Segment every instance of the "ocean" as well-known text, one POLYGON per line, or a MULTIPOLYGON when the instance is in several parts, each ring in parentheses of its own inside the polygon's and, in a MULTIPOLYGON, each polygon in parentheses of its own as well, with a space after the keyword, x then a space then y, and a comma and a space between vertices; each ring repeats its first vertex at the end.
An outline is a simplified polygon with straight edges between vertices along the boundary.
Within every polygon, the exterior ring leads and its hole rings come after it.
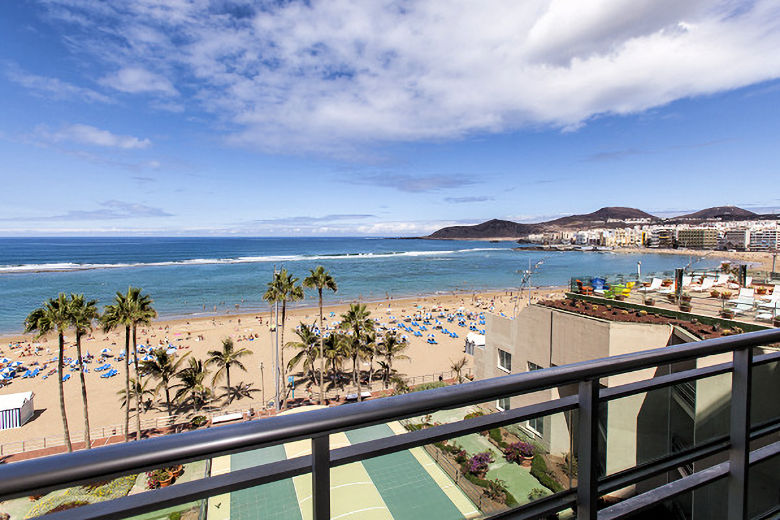
MULTIPOLYGON (((652 254, 620 254, 609 252, 560 252, 516 251, 512 242, 408 240, 372 238, 102 238, 0 238, 0 333, 21 333, 25 316, 46 299, 60 292, 81 293, 98 300, 101 306, 109 303, 116 291, 125 291, 129 285, 140 286, 154 298, 154 305, 161 317, 197 316, 239 310, 245 312, 269 309, 261 298, 275 268, 285 267, 301 280, 315 266, 323 264, 337 280, 339 293, 326 295, 327 302, 384 299, 389 295, 395 298, 460 291, 464 292, 495 289, 517 289, 529 262, 543 261, 531 279, 532 286, 567 285, 571 276, 618 275, 635 275, 637 261, 642 261, 642 275, 667 274, 691 261, 687 256, 652 254)), ((715 267, 718 259, 709 258, 695 264, 696 268, 715 267)), ((316 293, 308 290, 306 300, 300 305, 316 305, 316 293)))

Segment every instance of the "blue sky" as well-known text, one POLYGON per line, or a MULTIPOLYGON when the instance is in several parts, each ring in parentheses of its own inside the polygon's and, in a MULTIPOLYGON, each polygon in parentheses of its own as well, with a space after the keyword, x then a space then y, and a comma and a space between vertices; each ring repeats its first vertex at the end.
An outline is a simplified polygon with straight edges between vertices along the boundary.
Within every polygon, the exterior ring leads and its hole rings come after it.
POLYGON ((446 225, 503 218, 528 222, 620 204, 664 215, 731 203, 761 212, 780 208, 780 6, 775 1, 623 0, 576 2, 529 0, 525 2, 410 1, 377 3, 354 0, 254 3, 200 0, 109 2, 86 0, 0 2, 0 235, 419 235, 446 225))

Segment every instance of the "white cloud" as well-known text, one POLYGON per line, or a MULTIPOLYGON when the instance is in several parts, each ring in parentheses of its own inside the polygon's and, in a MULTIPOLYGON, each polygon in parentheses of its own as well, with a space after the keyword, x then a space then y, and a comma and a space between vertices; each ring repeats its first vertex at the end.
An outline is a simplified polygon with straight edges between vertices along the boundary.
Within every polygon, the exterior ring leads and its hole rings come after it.
POLYGON ((115 134, 107 130, 100 129, 89 125, 81 124, 73 124, 55 132, 51 132, 45 127, 39 127, 36 131, 37 135, 45 140, 58 143, 61 142, 66 142, 103 147, 126 149, 140 149, 145 148, 151 145, 151 141, 146 138, 141 139, 137 137, 115 134))
POLYGON ((91 89, 74 85, 56 78, 38 75, 27 72, 23 70, 14 64, 9 64, 6 68, 6 74, 9 79, 31 92, 50 99, 70 99, 90 102, 109 103, 114 102, 111 98, 91 89))
POLYGON ((102 84, 123 92, 136 94, 139 93, 155 93, 167 95, 174 95, 178 93, 169 80, 165 77, 140 67, 126 67, 120 69, 114 73, 106 76, 100 80, 102 84))
POLYGON ((732 89, 780 77, 780 5, 774 0, 757 0, 747 3, 730 0, 596 0, 578 3, 567 0, 420 1, 375 3, 358 0, 313 0, 309 2, 287 2, 256 8, 252 2, 172 2, 162 5, 148 1, 114 3, 50 0, 51 15, 87 28, 100 26, 100 31, 82 31, 96 38, 79 44, 119 71, 103 79, 105 84, 126 92, 187 93, 195 103, 222 118, 231 142, 268 150, 327 150, 369 142, 456 139, 473 133, 509 131, 536 125, 572 130, 601 114, 634 114, 679 99, 732 89))

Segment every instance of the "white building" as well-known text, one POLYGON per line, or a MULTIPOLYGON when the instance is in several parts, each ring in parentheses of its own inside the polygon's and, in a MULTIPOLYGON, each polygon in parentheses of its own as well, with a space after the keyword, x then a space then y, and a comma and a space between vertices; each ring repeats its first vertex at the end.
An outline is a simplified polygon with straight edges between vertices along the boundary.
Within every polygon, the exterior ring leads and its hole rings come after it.
POLYGON ((766 229, 756 230, 750 233, 750 249, 756 251, 760 251, 777 250, 780 243, 780 229, 775 228, 771 229, 766 229))
POLYGON ((19 393, 0 395, 0 430, 14 428, 18 428, 25 424, 34 414, 34 405, 33 403, 34 393, 31 391, 19 393))

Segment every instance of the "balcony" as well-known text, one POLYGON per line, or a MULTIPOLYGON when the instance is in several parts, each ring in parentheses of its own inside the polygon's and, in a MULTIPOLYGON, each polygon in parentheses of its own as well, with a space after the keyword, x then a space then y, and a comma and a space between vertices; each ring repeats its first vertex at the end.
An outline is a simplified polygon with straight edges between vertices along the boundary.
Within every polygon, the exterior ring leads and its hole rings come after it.
MULTIPOLYGON (((390 496, 379 490, 388 509, 360 507, 369 497, 362 492, 344 493, 345 469, 358 462, 374 481, 390 455, 415 452, 437 470, 437 486, 457 495, 464 506, 456 511, 452 518, 547 518, 554 514, 579 519, 657 518, 661 506, 669 517, 689 517, 700 491, 712 502, 724 502, 716 514, 728 519, 768 518, 779 513, 777 472, 766 466, 778 464, 780 417, 775 401, 780 385, 776 376, 780 352, 769 346, 780 342, 780 330, 774 329, 706 340, 403 395, 156 438, 8 464, 0 465, 0 501, 38 496, 57 490, 197 461, 210 461, 211 471, 207 477, 48 514, 49 519, 109 519, 133 517, 180 505, 202 502, 199 517, 217 518, 217 497, 280 483, 293 483, 298 499, 285 504, 283 494, 273 493, 276 502, 256 502, 248 513, 235 511, 235 517, 265 517, 289 505, 303 518, 418 518, 424 513, 432 518, 448 517, 429 493, 407 489, 393 499, 409 513, 405 516, 392 511, 390 496), (436 446, 482 432, 555 416, 564 417, 570 435, 569 483, 554 493, 544 492, 523 504, 501 505, 478 486, 436 446), (632 435, 639 445, 646 434, 637 423, 636 432, 610 431, 610 406, 624 398, 641 398, 648 408, 655 400, 647 396, 679 387, 685 390, 690 408, 705 406, 692 384, 728 376, 731 388, 725 387, 726 400, 710 399, 707 419, 723 419, 723 428, 713 428, 710 435, 692 442, 679 427, 667 451, 636 459, 634 464, 610 470, 604 462, 613 457, 603 436, 632 435), (553 388, 575 389, 561 397, 518 408, 462 418, 462 414, 450 415, 451 420, 423 421, 426 427, 388 428, 379 425, 419 424, 426 416, 495 402, 499 399, 553 388), (657 369, 652 377, 638 377, 630 383, 601 387, 600 379, 657 369), (217 471, 214 461, 226 456, 241 460, 227 471, 217 471), (287 458, 259 457, 256 450, 287 448, 287 458), (698 364, 718 357, 728 356, 730 361, 698 364)), ((400 469, 395 476, 400 487, 406 477, 400 469)), ((672 413, 664 412, 672 425, 672 413)))

